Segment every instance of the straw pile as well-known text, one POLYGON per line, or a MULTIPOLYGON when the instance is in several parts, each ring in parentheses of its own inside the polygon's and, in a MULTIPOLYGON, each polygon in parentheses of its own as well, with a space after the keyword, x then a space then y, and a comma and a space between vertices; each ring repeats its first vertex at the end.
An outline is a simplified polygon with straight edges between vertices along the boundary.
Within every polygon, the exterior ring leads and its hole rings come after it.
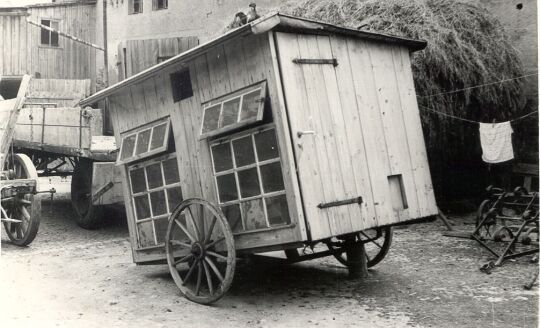
POLYGON ((516 50, 511 46, 502 26, 492 15, 482 8, 452 0, 305 0, 282 7, 279 11, 293 15, 327 22, 332 24, 365 30, 427 40, 429 44, 425 50, 414 54, 412 65, 431 167, 436 189, 439 195, 455 196, 451 190, 457 187, 448 185, 448 178, 458 171, 464 174, 466 167, 482 165, 478 160, 481 153, 477 142, 472 142, 477 137, 477 125, 450 119, 425 111, 425 107, 471 120, 488 122, 503 121, 515 116, 525 105, 520 79, 448 94, 441 94, 449 91, 511 78, 523 75, 523 69, 516 50))

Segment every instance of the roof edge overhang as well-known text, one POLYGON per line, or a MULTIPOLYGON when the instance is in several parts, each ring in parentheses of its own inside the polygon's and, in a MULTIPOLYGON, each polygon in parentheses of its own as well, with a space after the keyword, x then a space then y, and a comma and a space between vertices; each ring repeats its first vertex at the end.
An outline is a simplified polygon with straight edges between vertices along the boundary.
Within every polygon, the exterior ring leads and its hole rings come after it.
POLYGON ((316 34, 338 34, 385 43, 398 44, 407 47, 412 51, 418 51, 424 49, 427 45, 427 41, 394 36, 385 34, 363 31, 340 27, 325 23, 278 13, 272 13, 262 17, 255 21, 237 28, 177 55, 165 61, 140 72, 130 77, 92 95, 80 101, 79 106, 85 106, 93 104, 113 94, 117 91, 121 89, 145 80, 159 72, 175 66, 181 65, 193 59, 213 47, 235 38, 252 34, 261 34, 266 33, 272 30, 287 32, 294 32, 316 34))

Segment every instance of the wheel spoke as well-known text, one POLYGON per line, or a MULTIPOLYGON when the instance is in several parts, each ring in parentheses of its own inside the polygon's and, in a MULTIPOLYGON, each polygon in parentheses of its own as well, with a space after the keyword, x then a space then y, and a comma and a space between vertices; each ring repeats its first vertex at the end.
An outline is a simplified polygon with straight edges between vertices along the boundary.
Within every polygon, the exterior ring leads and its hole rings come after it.
POLYGON ((202 204, 199 205, 200 213, 201 222, 200 220, 201 225, 200 228, 201 237, 200 241, 203 242, 204 242, 206 238, 205 233, 205 221, 206 217, 205 216, 205 212, 204 205, 202 204))
MULTIPOLYGON (((376 245, 381 249, 382 249, 382 246, 378 243, 374 240, 376 239, 372 239, 373 240, 368 241, 374 243, 376 245)), ((371 238, 364 233, 365 232, 359 232, 363 235, 368 239, 371 239, 371 238)))
POLYGON ((216 240, 211 242, 210 244, 206 245, 206 249, 208 249, 215 245, 216 244, 226 239, 224 238, 226 237, 221 237, 217 239, 216 240))
POLYGON ((210 267, 214 272, 220 281, 223 282, 224 278, 223 277, 219 271, 218 269, 210 258, 206 257, 204 259, 208 264, 210 267))
POLYGON ((175 219, 175 222, 180 228, 188 237, 191 241, 192 243, 196 242, 196 239, 191 235, 187 229, 179 220, 175 219))
POLYGON ((23 236, 22 231, 22 229, 19 223, 16 227, 16 231, 17 239, 21 239, 23 236))
MULTIPOLYGON (((187 208, 187 212, 189 212, 189 216, 191 220, 195 230, 196 235, 199 241, 202 240, 201 235, 201 233, 197 224, 195 221, 195 218, 191 210, 191 208, 189 205, 187 208)), ((186 223, 187 225, 187 222, 186 223)))
POLYGON ((206 251, 207 254, 212 256, 218 258, 225 260, 227 260, 227 257, 217 253, 210 251, 206 251))
POLYGON ((188 272, 183 280, 182 286, 183 285, 185 286, 188 281, 188 280, 191 276, 195 268, 199 262, 199 261, 197 258, 195 261, 189 269, 188 272))
POLYGON ((182 246, 182 247, 191 249, 191 245, 177 240, 170 240, 170 244, 177 246, 182 246))
POLYGON ((194 255, 192 254, 190 254, 186 256, 181 258, 182 259, 177 260, 174 262, 174 266, 178 265, 179 264, 187 261, 194 257, 194 255))
POLYGON ((197 281, 195 293, 198 297, 200 290, 202 274, 202 266, 201 262, 198 262, 197 265, 197 281))
POLYGON ((211 295, 215 294, 214 293, 213 285, 212 280, 212 278, 209 271, 207 263, 203 261, 203 263, 202 261, 204 267, 206 278, 207 276, 207 281, 210 294, 211 295))
POLYGON ((26 220, 30 221, 31 218, 29 213, 27 209, 25 208, 27 207, 22 206, 20 207, 22 215, 23 215, 25 219, 26 217, 26 220))
POLYGON ((210 241, 215 224, 217 220, 218 219, 214 216, 213 215, 212 221, 209 228, 208 232, 204 241, 204 245, 205 245, 210 241))
POLYGON ((19 203, 27 205, 31 205, 32 203, 31 201, 24 199, 19 199, 19 203))

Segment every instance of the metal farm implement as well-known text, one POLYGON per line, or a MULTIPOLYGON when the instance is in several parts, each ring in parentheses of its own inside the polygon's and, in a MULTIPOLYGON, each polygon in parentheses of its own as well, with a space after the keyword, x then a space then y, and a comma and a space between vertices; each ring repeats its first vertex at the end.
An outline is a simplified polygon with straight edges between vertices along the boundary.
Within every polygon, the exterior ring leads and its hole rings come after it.
POLYGON ((539 238, 539 200, 537 192, 528 192, 524 187, 518 187, 512 192, 507 192, 501 189, 488 187, 488 198, 481 203, 477 215, 476 228, 470 236, 496 257, 496 261, 491 261, 481 267, 482 272, 490 273, 493 268, 502 265, 505 261, 539 252, 538 242, 539 238), (502 248, 495 245, 505 244, 502 248))

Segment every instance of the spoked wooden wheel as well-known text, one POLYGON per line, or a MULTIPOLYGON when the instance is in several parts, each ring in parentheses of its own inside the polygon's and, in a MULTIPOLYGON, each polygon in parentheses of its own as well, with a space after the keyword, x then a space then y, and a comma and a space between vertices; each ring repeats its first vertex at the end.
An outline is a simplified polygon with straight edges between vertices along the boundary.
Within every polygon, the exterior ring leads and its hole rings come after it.
POLYGON ((346 252, 347 250, 347 246, 351 243, 356 243, 360 242, 364 243, 367 257, 367 266, 372 267, 380 262, 387 254, 390 248, 392 241, 393 230, 391 226, 388 227, 369 229, 360 232, 345 240, 340 240, 333 237, 327 244, 328 248, 332 251, 335 258, 344 265, 351 266, 352 264, 347 258, 346 252))
MULTIPOLYGON (((6 200, 2 200, 2 219, 8 219, 3 222, 8 237, 14 245, 25 246, 31 243, 35 238, 39 228, 41 211, 41 201, 38 196, 31 194, 18 195, 6 200)), ((38 177, 37 172, 31 160, 27 155, 21 154, 15 154, 13 158, 9 158, 7 162, 7 169, 14 171, 14 179, 34 179, 37 181, 38 177)), ((5 184, 9 184, 8 180, 5 184)))
POLYGON ((171 214, 166 235, 166 252, 169 269, 174 280, 183 295, 190 300, 202 304, 207 304, 217 301, 226 293, 232 282, 235 270, 236 258, 233 235, 227 220, 219 208, 202 199, 186 199, 171 214))
POLYGON ((496 230, 498 230, 497 223, 495 218, 496 210, 490 210, 494 202, 490 199, 485 199, 481 204, 477 212, 476 219, 476 226, 477 228, 488 215, 491 218, 486 219, 483 224, 478 233, 482 238, 492 238, 495 234, 496 230))
POLYGON ((80 158, 75 167, 74 170, 71 182, 71 201, 73 209, 75 213, 75 220, 79 226, 85 229, 95 229, 101 226, 104 219, 103 206, 94 205, 92 202, 92 184, 93 164, 92 160, 80 158))

